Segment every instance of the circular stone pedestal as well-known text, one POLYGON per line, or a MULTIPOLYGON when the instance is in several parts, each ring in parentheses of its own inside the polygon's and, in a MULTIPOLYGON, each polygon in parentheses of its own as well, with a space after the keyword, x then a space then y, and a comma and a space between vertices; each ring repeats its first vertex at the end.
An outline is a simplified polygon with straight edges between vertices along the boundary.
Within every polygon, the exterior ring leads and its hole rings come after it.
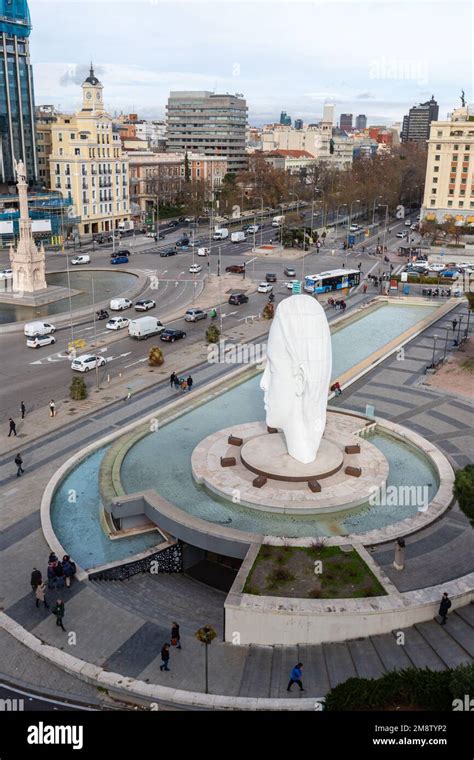
POLYGON ((246 423, 218 431, 202 440, 194 449, 191 460, 194 480, 230 503, 265 511, 292 514, 321 514, 353 509, 366 504, 385 486, 388 475, 389 466, 384 454, 363 436, 374 423, 356 414, 331 411, 327 415, 326 428, 318 455, 314 462, 306 465, 299 463, 287 454, 283 433, 268 433, 265 422, 246 423))
POLYGON ((322 440, 315 460, 308 464, 301 463, 288 454, 285 439, 283 433, 273 433, 255 437, 244 443, 240 450, 240 457, 242 462, 248 470, 271 479, 292 482, 306 482, 310 480, 321 480, 329 477, 338 471, 343 466, 344 454, 340 447, 326 438, 322 440))

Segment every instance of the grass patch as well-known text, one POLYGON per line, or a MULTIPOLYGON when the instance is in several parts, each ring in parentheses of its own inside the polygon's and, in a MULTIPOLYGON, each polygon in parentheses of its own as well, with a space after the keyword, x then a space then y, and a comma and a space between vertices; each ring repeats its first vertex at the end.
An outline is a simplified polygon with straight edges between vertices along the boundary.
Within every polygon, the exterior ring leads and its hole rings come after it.
POLYGON ((460 365, 461 369, 471 373, 474 372, 474 359, 470 358, 463 361, 460 365))
POLYGON ((315 546, 307 547, 277 547, 262 545, 244 587, 244 593, 264 595, 273 590, 276 596, 302 598, 361 598, 386 595, 385 590, 366 564, 356 551, 344 552, 338 547, 315 546))

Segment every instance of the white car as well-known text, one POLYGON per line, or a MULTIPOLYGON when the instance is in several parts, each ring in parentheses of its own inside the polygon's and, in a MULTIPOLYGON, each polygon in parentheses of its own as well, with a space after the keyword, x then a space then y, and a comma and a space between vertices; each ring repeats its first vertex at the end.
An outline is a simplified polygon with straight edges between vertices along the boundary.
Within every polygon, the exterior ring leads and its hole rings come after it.
POLYGON ((406 233, 404 232, 397 232, 396 235, 397 238, 404 238, 406 237, 406 233))
POLYGON ((136 312, 137 311, 147 311, 151 309, 156 307, 156 302, 152 299, 141 299, 136 302, 134 307, 136 312))
POLYGON ((125 298, 117 298, 110 301, 109 308, 114 311, 126 310, 132 306, 132 300, 125 298))
POLYGON ((128 327, 129 322, 129 318, 119 317, 113 317, 105 325, 106 329, 113 330, 118 330, 123 328, 128 327))
POLYGON ((299 283, 299 280, 294 280, 286 282, 286 285, 287 289, 291 290, 293 289, 293 285, 299 283))
POLYGON ((37 335, 35 336, 28 337, 26 343, 27 347, 34 348, 39 348, 46 345, 53 344, 56 342, 54 337, 51 335, 37 335))
POLYGON ((445 265, 441 264, 429 264, 428 267, 429 271, 436 272, 441 271, 446 268, 445 265))
POLYGON ((86 254, 84 255, 80 255, 76 256, 71 259, 71 265, 77 265, 90 263, 90 256, 86 254))
POLYGON ((208 256, 210 253, 210 249, 206 247, 200 247, 199 249, 198 247, 197 254, 199 256, 208 256))
POLYGON ((273 291, 273 285, 270 285, 272 284, 265 282, 263 282, 259 284, 257 291, 259 293, 269 293, 273 291))
POLYGON ((97 356, 88 354, 84 354, 74 359, 71 363, 71 369, 76 371, 83 372, 87 372, 98 367, 104 366, 106 363, 106 359, 102 356, 97 356))
POLYGON ((349 230, 351 232, 357 232, 360 228, 361 227, 357 224, 351 224, 349 230))
POLYGON ((248 234, 253 234, 258 232, 260 228, 260 225, 256 224, 254 225, 250 225, 246 230, 248 234))
POLYGON ((404 223, 406 227, 411 227, 411 220, 407 219, 404 223))
POLYGON ((189 273, 196 274, 202 271, 202 266, 199 264, 194 264, 189 267, 189 273))
POLYGON ((12 269, 3 269, 5 270, 0 270, 0 279, 12 279, 13 277, 13 273, 12 269))

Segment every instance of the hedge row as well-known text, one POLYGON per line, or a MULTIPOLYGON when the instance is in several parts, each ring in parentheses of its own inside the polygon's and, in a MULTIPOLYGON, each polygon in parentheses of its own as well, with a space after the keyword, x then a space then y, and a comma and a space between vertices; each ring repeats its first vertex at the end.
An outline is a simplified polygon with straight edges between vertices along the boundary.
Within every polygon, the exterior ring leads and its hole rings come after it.
POLYGON ((414 706, 433 711, 452 711, 454 699, 463 699, 466 694, 474 695, 474 663, 453 669, 439 672, 426 669, 412 668, 399 671, 391 671, 376 679, 351 678, 331 690, 325 698, 325 711, 361 711, 414 706))

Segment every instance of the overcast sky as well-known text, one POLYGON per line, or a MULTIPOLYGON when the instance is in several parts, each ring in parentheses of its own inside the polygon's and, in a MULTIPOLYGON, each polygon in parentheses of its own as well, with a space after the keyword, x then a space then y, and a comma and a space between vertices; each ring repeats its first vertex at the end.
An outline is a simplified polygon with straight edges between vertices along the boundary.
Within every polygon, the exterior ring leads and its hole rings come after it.
POLYGON ((394 0, 306 2, 247 1, 191 2, 152 0, 29 0, 33 29, 29 42, 34 70, 36 104, 51 103, 66 111, 78 108, 81 101, 80 83, 84 80, 91 57, 104 88, 104 99, 108 112, 136 112, 147 117, 163 118, 169 90, 197 89, 245 94, 249 108, 249 123, 260 124, 277 119, 282 110, 309 123, 321 116, 324 102, 335 102, 337 115, 343 112, 368 114, 370 124, 399 122, 412 104, 429 99, 433 93, 440 104, 440 118, 460 102, 459 95, 464 87, 467 101, 473 101, 473 4, 448 0, 394 0))

